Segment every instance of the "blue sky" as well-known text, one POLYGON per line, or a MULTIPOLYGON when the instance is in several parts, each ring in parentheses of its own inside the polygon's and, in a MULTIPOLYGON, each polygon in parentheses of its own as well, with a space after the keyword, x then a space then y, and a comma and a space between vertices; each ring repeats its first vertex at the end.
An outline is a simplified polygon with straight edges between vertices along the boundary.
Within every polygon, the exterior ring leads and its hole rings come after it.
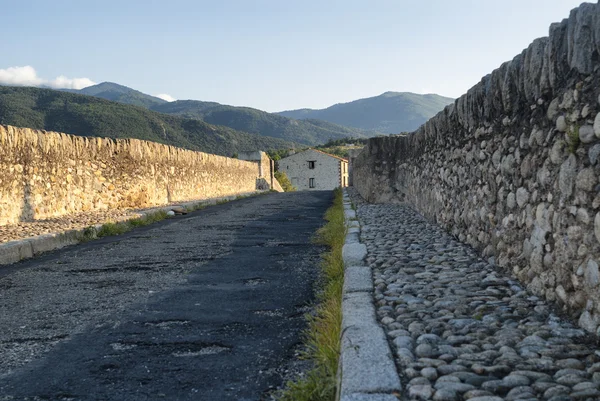
POLYGON ((386 91, 408 91, 458 97, 503 62, 513 58, 538 37, 547 35, 549 24, 567 18, 570 10, 580 4, 581 0, 302 0, 168 0, 102 0, 10 0, 0 0, 2 15, 2 35, 0 39, 0 82, 75 87, 106 81, 116 82, 150 94, 167 94, 176 99, 196 99, 274 111, 307 107, 318 108, 380 94, 386 91))

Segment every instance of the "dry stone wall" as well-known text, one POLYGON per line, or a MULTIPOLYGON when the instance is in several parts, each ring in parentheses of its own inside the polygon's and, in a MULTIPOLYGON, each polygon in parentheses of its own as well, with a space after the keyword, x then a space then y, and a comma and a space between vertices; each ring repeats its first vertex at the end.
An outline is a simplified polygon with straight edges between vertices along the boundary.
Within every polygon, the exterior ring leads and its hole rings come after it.
POLYGON ((135 139, 119 140, 104 138, 71 136, 66 134, 0 125, 0 224, 49 218, 78 212, 116 208, 140 208, 188 200, 203 199, 255 192, 259 178, 259 168, 257 162, 239 160, 211 154, 202 153, 135 139))
POLYGON ((429 219, 438 223, 461 240, 471 245, 525 282, 534 293, 559 303, 588 331, 597 332, 600 321, 600 184, 600 5, 585 3, 570 13, 569 18, 551 26, 549 37, 538 39, 512 61, 505 63, 415 132, 409 135, 372 139, 354 163, 354 185, 367 200, 378 202, 401 201, 408 202, 429 219))

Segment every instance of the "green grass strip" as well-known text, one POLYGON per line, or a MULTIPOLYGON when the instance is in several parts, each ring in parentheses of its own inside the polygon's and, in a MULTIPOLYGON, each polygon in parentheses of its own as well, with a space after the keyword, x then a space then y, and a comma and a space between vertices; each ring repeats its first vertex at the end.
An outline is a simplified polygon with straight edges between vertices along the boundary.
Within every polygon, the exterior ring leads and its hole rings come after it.
MULTIPOLYGON (((160 210, 146 214, 141 217, 119 222, 109 222, 104 224, 97 230, 93 227, 89 227, 85 229, 81 238, 82 243, 99 238, 123 234, 135 228, 149 225, 165 219, 169 216, 165 210, 160 210)), ((203 209, 210 205, 203 201, 185 207, 187 212, 191 212, 203 209)), ((267 193, 270 193, 267 191, 249 194, 239 195, 234 200, 243 199, 267 193)), ((233 199, 223 198, 214 203, 218 205, 230 202, 233 199)))
POLYGON ((119 235, 128 232, 135 228, 149 225, 165 219, 168 217, 167 212, 163 210, 160 210, 155 212, 149 213, 141 217, 121 222, 109 222, 104 224, 96 231, 91 228, 85 230, 84 235, 84 240, 91 240, 95 238, 100 238, 108 236, 119 235))
POLYGON ((305 342, 307 349, 304 356, 313 362, 313 368, 297 381, 287 383, 286 388, 275 396, 279 401, 334 401, 336 393, 336 378, 340 348, 340 335, 342 316, 341 307, 344 270, 342 255, 342 248, 344 244, 346 232, 342 196, 342 192, 339 188, 334 191, 334 204, 326 211, 325 218, 328 223, 318 231, 315 239, 317 243, 327 245, 330 249, 322 255, 320 289, 318 296, 318 305, 314 314, 309 316, 308 320, 309 326, 305 334, 305 342))

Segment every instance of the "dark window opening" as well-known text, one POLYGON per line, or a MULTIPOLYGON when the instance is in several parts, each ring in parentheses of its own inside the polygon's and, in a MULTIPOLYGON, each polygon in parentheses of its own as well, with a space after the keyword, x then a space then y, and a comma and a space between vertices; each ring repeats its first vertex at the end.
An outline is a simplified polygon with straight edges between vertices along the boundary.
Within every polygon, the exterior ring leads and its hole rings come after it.
POLYGON ((315 169, 315 161, 308 161, 308 165, 309 169, 315 169))
POLYGON ((315 185, 314 178, 309 178, 309 188, 315 188, 315 185))

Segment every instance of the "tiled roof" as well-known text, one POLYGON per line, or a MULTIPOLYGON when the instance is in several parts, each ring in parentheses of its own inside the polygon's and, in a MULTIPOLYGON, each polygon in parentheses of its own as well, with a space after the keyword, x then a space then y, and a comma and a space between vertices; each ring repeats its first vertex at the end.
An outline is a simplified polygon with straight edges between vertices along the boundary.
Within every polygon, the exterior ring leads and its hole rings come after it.
POLYGON ((315 151, 326 155, 340 160, 343 161, 347 162, 348 160, 335 155, 331 154, 315 149, 310 148, 312 149, 309 150, 313 150, 315 151))
MULTIPOLYGON (((331 157, 337 159, 341 161, 348 162, 348 160, 335 155, 324 152, 313 148, 310 148, 303 151, 295 153, 294 155, 303 153, 309 151, 314 151, 331 157)), ((294 156, 292 155, 291 155, 287 157, 294 156)))

